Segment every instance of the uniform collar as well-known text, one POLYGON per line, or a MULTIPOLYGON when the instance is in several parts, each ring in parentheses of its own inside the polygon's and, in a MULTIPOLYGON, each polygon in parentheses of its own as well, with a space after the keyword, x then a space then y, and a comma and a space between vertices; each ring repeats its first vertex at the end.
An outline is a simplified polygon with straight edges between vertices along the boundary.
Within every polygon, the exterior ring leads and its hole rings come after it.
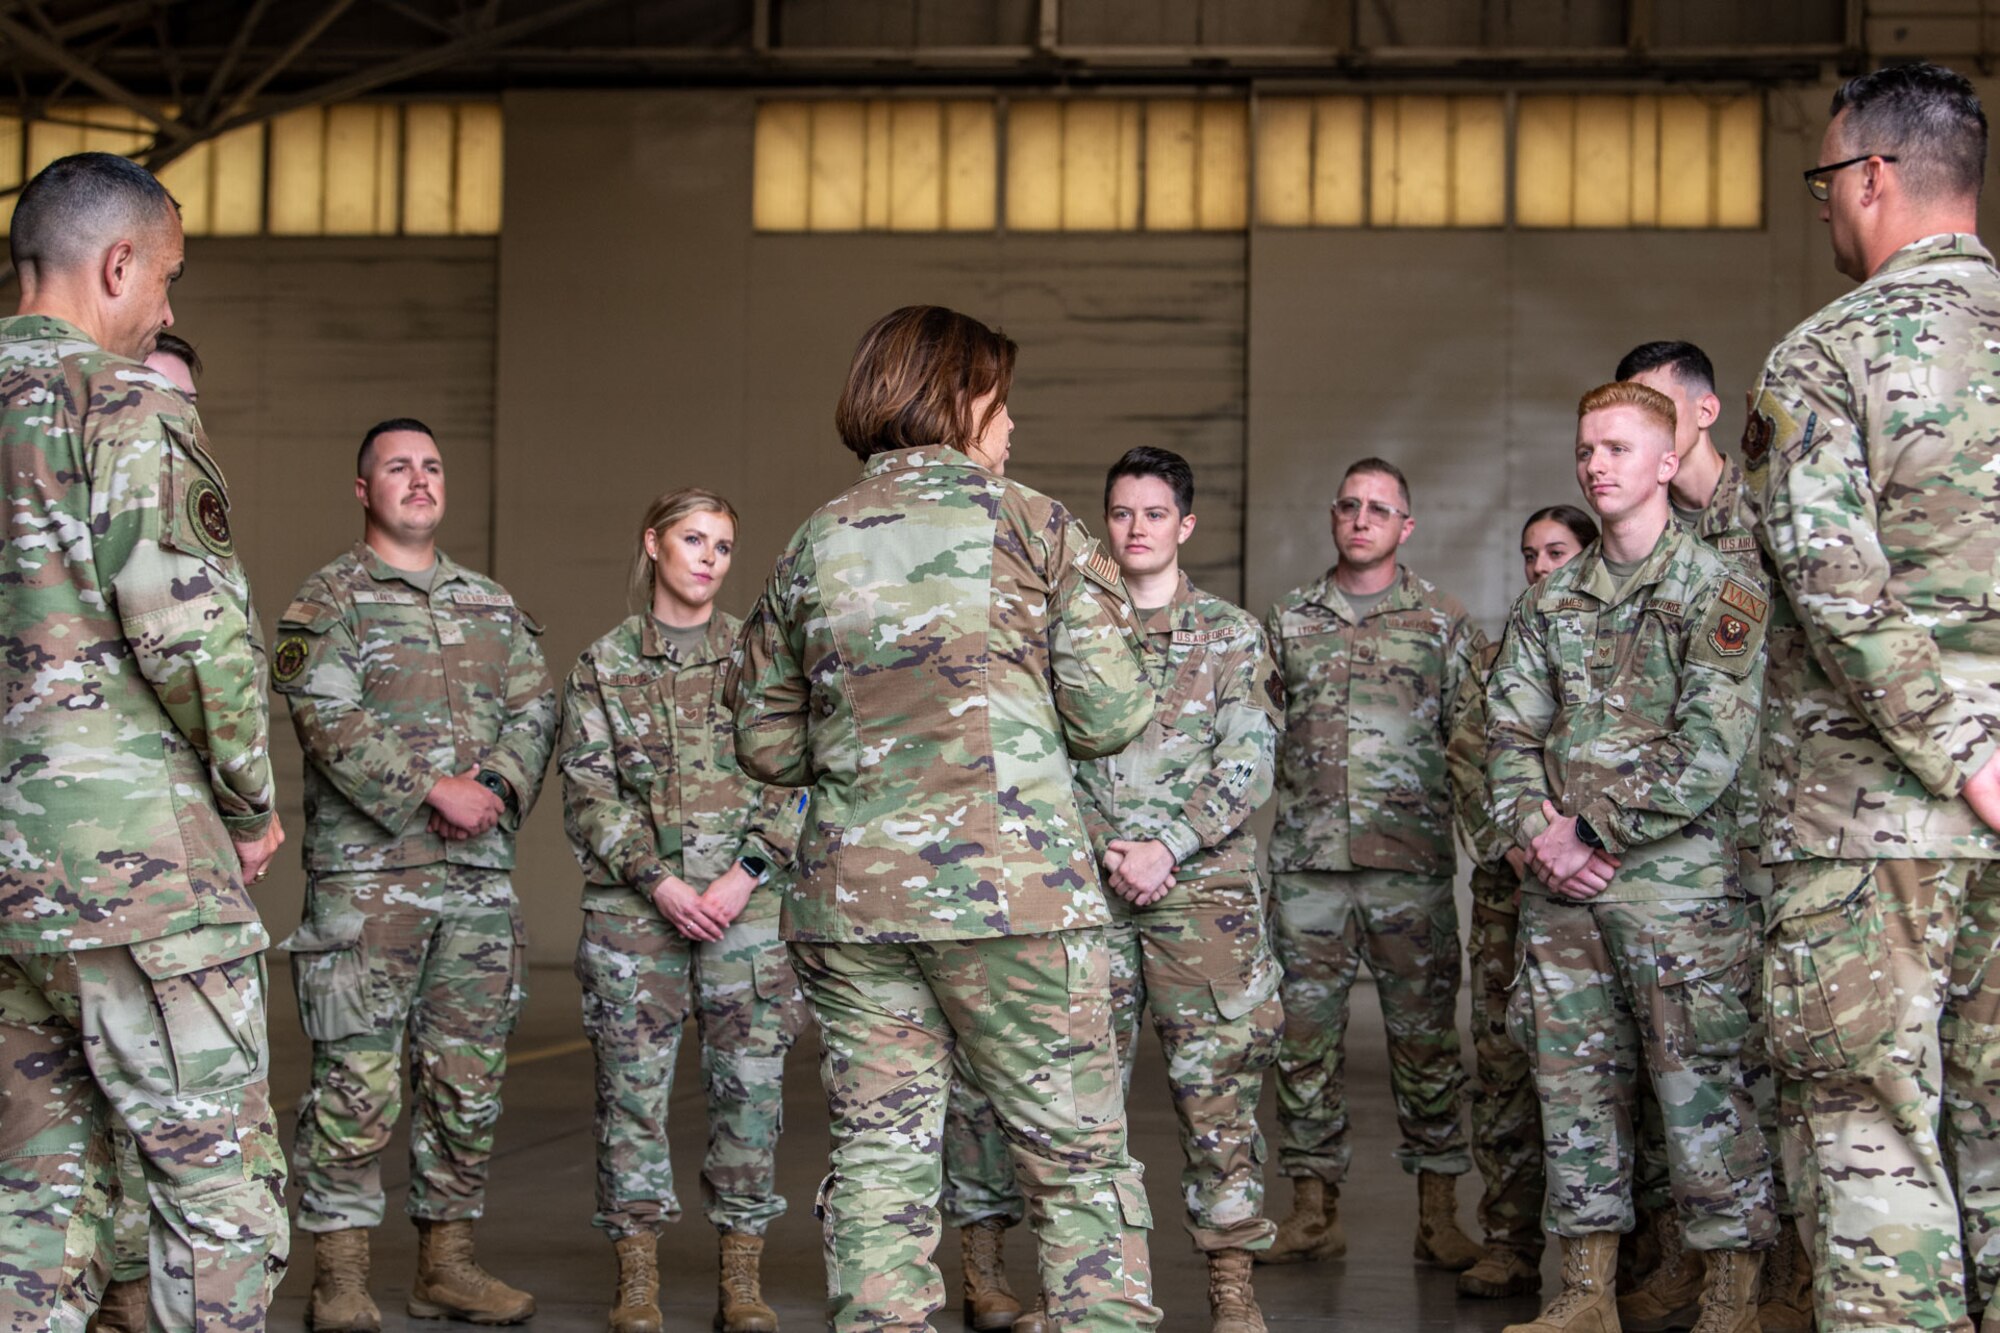
MULTIPOLYGON (((1607 607, 1620 604, 1662 581, 1683 540, 1691 539, 1684 521, 1672 519, 1655 547, 1620 593, 1617 580, 1605 563, 1601 537, 1576 558, 1577 574, 1565 590, 1586 594, 1607 607)), ((1552 587, 1545 592, 1538 609, 1552 609, 1556 591, 1552 587)))
POLYGON ((1180 570, 1175 590, 1157 620, 1142 628, 1147 636, 1201 628, 1195 610, 1195 590, 1185 570, 1180 570))
MULTIPOLYGON (((686 667, 724 660, 734 649, 733 636, 727 631, 726 618, 720 610, 712 610, 701 644, 692 660, 673 658, 679 666, 686 667)), ((642 613, 641 654, 648 658, 669 658, 669 646, 661 625, 649 610, 642 613)))
MULTIPOLYGON (((1362 623, 1334 578, 1335 566, 1330 568, 1312 588, 1306 600, 1334 613, 1338 617, 1352 624, 1362 623)), ((1370 618, 1392 611, 1406 609, 1418 604, 1412 572, 1398 563, 1397 579, 1390 584, 1383 597, 1369 614, 1370 618)))
POLYGON ((1929 263, 1953 259, 1971 259, 1993 267, 1993 256, 1975 235, 1967 233, 1940 233, 1920 238, 1895 252, 1870 276, 1870 281, 1929 263))
POLYGON ((1739 526, 1748 526, 1737 514, 1738 503, 1744 489, 1744 474, 1741 466, 1732 456, 1721 454, 1724 466, 1709 502, 1700 513, 1699 520, 1693 526, 1699 535, 1705 537, 1719 536, 1739 526))
POLYGON ((37 341, 46 340, 73 341, 93 347, 99 346, 84 330, 68 321, 50 315, 22 315, 4 318, 0 323, 0 340, 13 341, 37 341))
POLYGON ((963 468, 983 472, 988 471, 962 451, 946 445, 936 445, 887 451, 873 455, 864 464, 863 478, 871 478, 892 471, 945 467, 963 468))
MULTIPOLYGON (((385 561, 363 540, 357 542, 352 553, 371 578, 377 582, 401 582, 421 592, 427 590, 410 579, 409 572, 400 570, 385 561)), ((433 595, 446 584, 463 577, 463 570, 453 562, 441 548, 436 548, 436 566, 428 590, 433 595)))

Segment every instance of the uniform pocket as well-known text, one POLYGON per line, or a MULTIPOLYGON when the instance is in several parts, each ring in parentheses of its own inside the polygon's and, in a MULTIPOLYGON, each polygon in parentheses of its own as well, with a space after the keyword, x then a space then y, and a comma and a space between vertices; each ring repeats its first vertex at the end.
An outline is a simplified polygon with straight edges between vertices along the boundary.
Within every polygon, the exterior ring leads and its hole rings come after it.
POLYGON ((1864 1069, 1892 1044, 1895 1010, 1889 976, 1890 962, 1873 870, 1861 870, 1859 883, 1829 885, 1827 891, 1795 893, 1773 913, 1764 960, 1767 1039, 1772 1064, 1789 1076, 1799 1078, 1864 1069))
POLYGON ((184 1097, 218 1094, 236 1090, 266 1078, 268 1045, 264 963, 260 954, 166 976, 160 969, 176 966, 137 952, 133 956, 151 980, 163 1065, 149 1070, 140 1081, 159 1093, 184 1097))
POLYGON ((1123 1089, 1113 1033, 1110 955, 1102 930, 1080 930, 1061 933, 1067 965, 1069 1080, 1078 1125, 1092 1128, 1122 1116, 1123 1089))
POLYGON ((1234 1021, 1243 1018, 1278 994, 1280 971, 1271 955, 1260 952, 1252 961, 1245 976, 1228 980, 1216 979, 1211 981, 1210 986, 1217 1013, 1225 1021, 1234 1021))
POLYGON ((1687 964, 1671 969, 1662 969, 1659 975, 1662 1035, 1668 1049, 1683 1058, 1725 1059, 1739 1057, 1751 1025, 1744 996, 1752 960, 1746 953, 1731 959, 1687 964))
POLYGON ((375 1031, 378 1011, 361 947, 366 919, 357 913, 332 917, 324 922, 307 921, 277 947, 292 955, 294 982, 303 1027, 311 1040, 328 1041, 375 1031))

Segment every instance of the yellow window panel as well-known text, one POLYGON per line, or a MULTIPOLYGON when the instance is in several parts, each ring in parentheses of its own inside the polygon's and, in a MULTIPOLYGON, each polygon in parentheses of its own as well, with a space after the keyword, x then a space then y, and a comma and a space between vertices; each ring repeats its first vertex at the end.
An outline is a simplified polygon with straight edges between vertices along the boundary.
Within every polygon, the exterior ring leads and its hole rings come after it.
POLYGON ((951 231, 991 230, 997 223, 997 171, 996 114, 992 102, 959 100, 944 103, 945 171, 943 193, 943 228, 951 231))
POLYGON ((103 152, 129 156, 139 154, 151 145, 153 136, 145 121, 136 112, 123 107, 107 106, 90 106, 76 112, 77 118, 90 122, 83 134, 82 151, 103 152))
POLYGON ((1081 98, 1063 105, 1062 226, 1064 230, 1131 230, 1138 224, 1138 113, 1135 103, 1081 98))
POLYGON ((809 224, 810 151, 813 113, 811 105, 802 101, 764 102, 757 107, 753 149, 753 227, 765 231, 805 231, 809 224))
POLYGON ((1256 215, 1259 226, 1302 227, 1312 223, 1313 101, 1306 98, 1261 98, 1256 108, 1256 215))
POLYGON ((1462 96, 1452 98, 1450 224, 1460 227, 1497 227, 1505 224, 1507 184, 1506 112, 1504 99, 1496 96, 1462 96))
POLYGON ((1449 223, 1449 100, 1442 96, 1398 95, 1375 97, 1372 108, 1370 221, 1374 226, 1435 227, 1449 223))
POLYGON ((1571 224, 1584 228, 1628 228, 1634 222, 1633 100, 1628 96, 1592 95, 1575 98, 1574 210, 1571 224))
POLYGON ((210 215, 210 233, 219 236, 256 235, 264 229, 266 130, 264 124, 253 124, 221 135, 210 144, 213 151, 210 215))
POLYGON ((1659 169, 1659 149, 1660 99, 1659 95, 1643 94, 1631 98, 1632 187, 1632 226, 1653 227, 1659 224, 1660 178, 1659 169))
POLYGON ((42 169, 59 158, 83 151, 84 131, 80 125, 41 120, 36 120, 29 123, 27 140, 28 148, 27 174, 30 179, 42 169))
POLYGON ((403 114, 403 141, 402 232, 411 235, 447 235, 452 230, 452 197, 456 129, 453 108, 448 104, 416 103, 405 106, 403 114))
POLYGON ((940 231, 943 215, 944 156, 942 104, 934 101, 897 101, 888 104, 888 228, 895 231, 940 231))
POLYGON ((1247 225, 1248 164, 1247 159, 1248 103, 1237 99, 1210 99, 1199 102, 1199 140, 1197 206, 1197 225, 1203 230, 1238 230, 1247 225))
POLYGON ((816 231, 860 231, 864 220, 864 183, 866 163, 867 108, 863 102, 821 102, 814 105, 809 178, 809 215, 811 228, 816 231))
POLYGON ((1714 225, 1714 149, 1710 108, 1704 100, 1690 95, 1674 95, 1661 98, 1659 132, 1659 191, 1658 224, 1664 228, 1702 228, 1714 225))
POLYGON ((213 167, 214 157, 212 142, 203 142, 191 148, 158 171, 160 181, 179 203, 183 233, 190 237, 210 235, 212 228, 213 167))
POLYGON ((9 228, 18 194, 18 187, 24 184, 23 161, 26 145, 26 129, 18 116, 0 114, 0 187, 13 191, 0 197, 0 232, 9 228))
POLYGON ((377 169, 384 111, 393 118, 395 110, 363 102, 328 107, 325 122, 324 175, 324 231, 333 235, 367 235, 375 232, 377 212, 377 169))
POLYGON ((1523 228, 1567 228, 1574 220, 1573 190, 1578 173, 1576 133, 1576 99, 1566 95, 1526 95, 1519 98, 1516 111, 1515 219, 1523 228))
POLYGON ((1753 228, 1762 225, 1763 137, 1762 101, 1757 94, 1744 94, 1715 107, 1717 184, 1715 225, 1725 228, 1753 228))
POLYGON ((382 105, 378 110, 378 127, 374 173, 374 214, 372 230, 377 235, 395 235, 399 232, 401 215, 402 141, 402 116, 400 107, 382 105))
POLYGON ((1147 104, 1145 144, 1145 220, 1147 229, 1160 231, 1193 230, 1198 224, 1199 161, 1197 103, 1181 100, 1155 100, 1147 104))
POLYGON ((453 231, 460 235, 494 235, 500 231, 503 190, 503 158, 502 109, 497 103, 471 102, 457 107, 453 231))
POLYGON ((306 108, 273 118, 270 123, 269 230, 276 235, 320 235, 324 224, 325 112, 320 108, 306 108))
POLYGON ((1006 216, 1008 228, 1027 231, 1052 231, 1061 229, 1063 216, 1063 120, 1061 104, 1050 99, 1012 101, 1008 107, 1007 132, 1006 216))
POLYGON ((865 230, 887 230, 889 219, 890 179, 889 174, 890 148, 890 103, 877 99, 866 103, 863 163, 863 210, 861 226, 865 230))
POLYGON ((1367 173, 1365 156, 1367 100, 1358 96, 1332 96, 1314 99, 1313 194, 1313 223, 1319 226, 1360 227, 1365 220, 1367 173))

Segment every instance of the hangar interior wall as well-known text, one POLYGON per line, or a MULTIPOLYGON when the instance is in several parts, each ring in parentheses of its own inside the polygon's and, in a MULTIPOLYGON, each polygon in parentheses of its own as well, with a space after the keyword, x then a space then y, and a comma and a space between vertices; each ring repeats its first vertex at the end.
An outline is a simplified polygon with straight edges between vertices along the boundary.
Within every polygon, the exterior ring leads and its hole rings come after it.
MULTIPOLYGON (((1843 287, 1797 172, 1815 159, 1826 90, 1773 91, 1766 120, 1767 226, 1751 232, 1289 231, 1178 235, 755 235, 749 224, 754 96, 733 92, 527 92, 508 95, 505 223, 498 241, 205 242, 192 245, 179 316, 210 362, 202 408, 232 479, 239 529, 268 626, 301 578, 355 538, 349 459, 366 423, 412 413, 438 426, 451 470, 447 547, 490 568, 548 628, 542 643, 557 677, 620 615, 631 531, 650 496, 675 484, 704 484, 732 497, 745 521, 724 608, 742 614, 796 523, 856 472, 830 424, 854 339, 873 317, 908 301, 951 304, 1004 327, 1023 347, 1014 393, 1014 474, 1099 521, 1102 468, 1133 443, 1166 443, 1196 463, 1201 523, 1188 555, 1198 581, 1257 610, 1331 561, 1325 509, 1345 462, 1374 452, 1410 472, 1419 520, 1408 561, 1462 597, 1491 632, 1517 589, 1516 525, 1531 508, 1576 496, 1568 459, 1574 400, 1638 340, 1687 336, 1716 356, 1725 408, 1716 438, 1733 448, 1748 382, 1773 338, 1843 287)), ((561 961, 574 950, 577 884, 553 779, 524 839, 518 880, 536 961, 561 961)), ((290 850, 262 899, 277 934, 294 922, 302 880, 290 850)), ((297 821, 299 759, 280 705, 278 760, 288 820, 297 821)))

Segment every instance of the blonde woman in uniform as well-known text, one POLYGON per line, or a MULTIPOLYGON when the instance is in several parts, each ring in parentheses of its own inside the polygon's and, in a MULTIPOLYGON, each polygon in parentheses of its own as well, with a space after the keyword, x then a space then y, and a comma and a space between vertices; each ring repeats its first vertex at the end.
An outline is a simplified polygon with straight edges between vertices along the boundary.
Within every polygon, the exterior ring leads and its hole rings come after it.
POLYGON ((726 499, 707 491, 683 487, 653 501, 638 535, 632 574, 633 599, 648 604, 586 650, 565 686, 562 768, 566 830, 585 873, 584 926, 575 969, 583 987, 584 1024, 596 1054, 597 1225, 613 1238, 620 1270, 611 1333, 655 1333, 662 1328, 655 1247, 660 1228, 680 1215, 668 1150, 667 1115, 682 1024, 692 1014, 699 1024, 710 1134, 701 1178, 705 1212, 722 1236, 718 1328, 728 1333, 772 1333, 779 1325, 760 1295, 759 1266, 764 1230, 787 1206, 775 1190, 774 1151, 781 1126, 783 1061, 806 1020, 803 998, 777 930, 778 892, 769 880, 789 873, 798 829, 798 792, 757 784, 738 768, 721 688, 740 622, 713 606, 733 558, 737 517, 726 499))

